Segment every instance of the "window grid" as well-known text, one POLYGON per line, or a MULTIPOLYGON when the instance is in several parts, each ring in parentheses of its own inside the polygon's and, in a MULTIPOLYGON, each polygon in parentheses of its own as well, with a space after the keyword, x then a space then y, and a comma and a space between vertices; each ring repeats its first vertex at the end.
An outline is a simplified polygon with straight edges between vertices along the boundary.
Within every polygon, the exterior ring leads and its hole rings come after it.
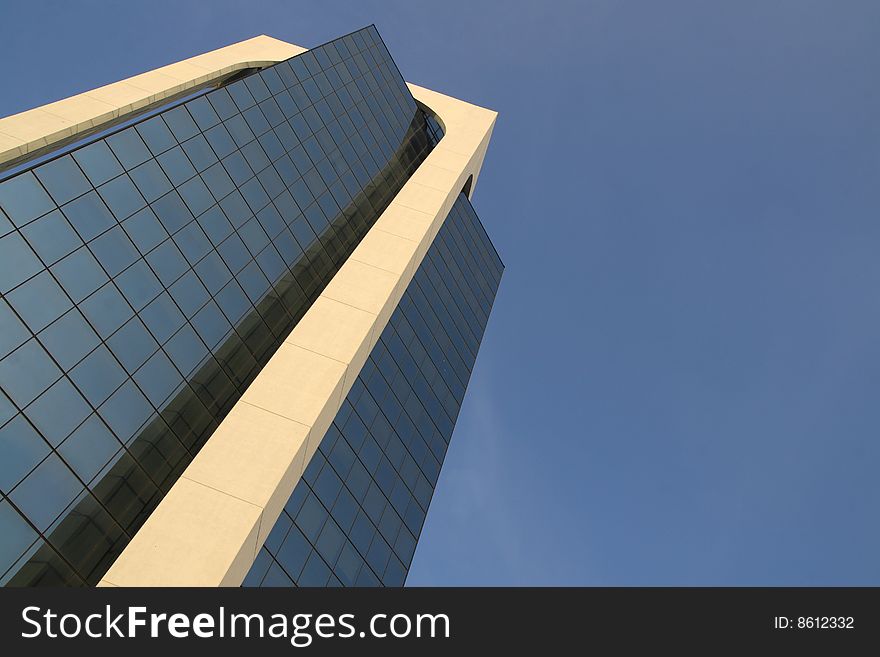
POLYGON ((0 584, 93 584, 98 580, 279 344, 439 138, 435 128, 417 107, 374 28, 370 27, 295 57, 113 133, 0 183, 0 318, 4 334, 0 359, 0 464, 0 523, 18 538, 0 560, 0 584), (45 407, 59 400, 77 419, 63 426, 49 423, 45 407), (45 484, 50 485, 49 506, 31 493, 45 484), (37 290, 41 304, 28 303, 37 290))
POLYGON ((476 357, 477 349, 458 351, 448 338, 447 331, 465 332, 475 320, 478 346, 504 266, 497 257, 466 196, 462 193, 453 207, 300 480, 245 579, 243 586, 403 586, 476 357), (466 297, 475 299, 464 311, 450 312, 450 305, 466 297), (450 252, 449 244, 473 241, 472 248, 450 252), (459 359, 463 371, 443 365, 452 355, 459 359), (477 290, 489 292, 477 305, 477 290))

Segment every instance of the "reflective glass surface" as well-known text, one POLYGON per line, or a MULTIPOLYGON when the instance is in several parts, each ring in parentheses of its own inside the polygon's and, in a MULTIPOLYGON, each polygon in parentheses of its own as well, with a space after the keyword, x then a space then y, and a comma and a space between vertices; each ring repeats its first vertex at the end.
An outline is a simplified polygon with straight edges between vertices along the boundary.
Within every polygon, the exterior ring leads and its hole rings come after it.
POLYGON ((95 584, 129 540, 438 139, 435 126, 417 106, 374 27, 341 38, 144 119, 0 182, 0 532, 6 539, 0 556, 0 583, 8 585, 95 584))
POLYGON ((244 586, 402 586, 406 578, 504 268, 466 196, 461 193, 382 334, 248 573, 244 586))

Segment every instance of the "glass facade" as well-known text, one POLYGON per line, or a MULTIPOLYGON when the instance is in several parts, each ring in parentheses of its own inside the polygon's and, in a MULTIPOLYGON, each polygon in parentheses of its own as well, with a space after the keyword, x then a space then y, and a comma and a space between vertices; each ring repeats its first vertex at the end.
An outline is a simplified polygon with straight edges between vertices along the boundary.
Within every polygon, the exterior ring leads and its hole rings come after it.
POLYGON ((243 582, 247 586, 403 586, 436 484, 504 267, 466 196, 461 194, 435 239, 334 420, 243 582))
POLYGON ((76 148, 0 182, 0 540, 0 583, 7 585, 95 584, 439 138, 438 127, 416 104, 376 30, 370 27, 306 52, 76 148))

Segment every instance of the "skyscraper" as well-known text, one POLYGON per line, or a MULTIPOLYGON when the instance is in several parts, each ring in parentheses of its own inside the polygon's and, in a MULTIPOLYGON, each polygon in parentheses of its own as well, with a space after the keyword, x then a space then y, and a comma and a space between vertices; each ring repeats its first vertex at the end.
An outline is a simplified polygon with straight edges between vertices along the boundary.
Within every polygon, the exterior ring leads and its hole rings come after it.
POLYGON ((310 50, 262 36, 0 120, 0 582, 6 585, 403 585, 504 268, 469 201, 492 133, 496 113, 404 82, 375 28, 369 27, 310 50))

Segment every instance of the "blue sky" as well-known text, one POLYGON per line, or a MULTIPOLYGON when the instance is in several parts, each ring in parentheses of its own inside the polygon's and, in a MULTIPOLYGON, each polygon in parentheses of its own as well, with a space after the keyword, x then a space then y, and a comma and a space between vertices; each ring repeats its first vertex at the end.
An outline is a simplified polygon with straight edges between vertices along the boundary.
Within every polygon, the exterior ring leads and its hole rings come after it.
POLYGON ((720 3, 699 1, 463 2, 163 2, 0 2, 0 52, 5 63, 0 115, 20 111, 263 32, 308 47, 374 22, 407 79, 501 112, 474 203, 508 267, 408 581, 409 585, 558 584, 611 585, 880 584, 880 484, 876 473, 880 462, 880 88, 880 4, 870 1, 754 0, 720 3))

